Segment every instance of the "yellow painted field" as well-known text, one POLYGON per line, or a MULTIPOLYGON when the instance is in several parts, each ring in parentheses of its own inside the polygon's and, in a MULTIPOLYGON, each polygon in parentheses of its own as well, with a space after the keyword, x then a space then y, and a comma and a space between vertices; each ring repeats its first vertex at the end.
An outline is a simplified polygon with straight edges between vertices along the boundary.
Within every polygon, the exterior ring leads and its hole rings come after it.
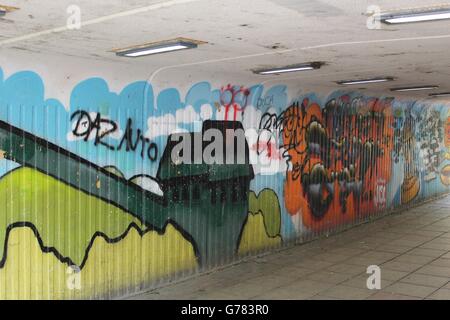
POLYGON ((5 266, 0 271, 0 299, 63 299, 104 297, 105 293, 126 293, 127 288, 133 291, 141 285, 177 273, 194 271, 198 265, 192 245, 169 223, 163 236, 154 231, 149 231, 141 237, 138 231, 132 228, 125 238, 116 244, 108 244, 103 238, 97 237, 91 249, 86 263, 81 271, 77 274, 73 273, 73 269, 58 260, 53 253, 43 253, 34 234, 29 227, 21 227, 13 229, 10 234, 7 248, 8 254, 5 266))

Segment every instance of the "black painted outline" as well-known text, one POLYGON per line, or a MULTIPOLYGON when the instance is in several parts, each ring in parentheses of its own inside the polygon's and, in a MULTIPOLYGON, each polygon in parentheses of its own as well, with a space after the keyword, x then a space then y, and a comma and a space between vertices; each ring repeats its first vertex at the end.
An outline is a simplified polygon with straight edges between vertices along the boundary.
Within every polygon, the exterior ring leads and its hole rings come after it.
MULTIPOLYGON (((136 230, 141 238, 148 233, 156 231, 159 236, 165 235, 167 227, 170 224, 193 246, 194 253, 199 265, 201 265, 201 259, 198 248, 190 234, 183 230, 177 223, 170 219, 169 219, 161 229, 153 228, 148 228, 143 230, 135 223, 133 221, 121 235, 115 238, 110 238, 104 233, 100 231, 96 231, 92 237, 85 251, 84 258, 79 266, 80 270, 84 267, 89 257, 90 251, 95 241, 98 237, 102 238, 109 244, 116 244, 125 238, 132 229, 136 230)), ((10 234, 15 228, 26 227, 30 228, 33 232, 43 253, 53 253, 56 258, 62 263, 71 266, 78 265, 69 257, 64 256, 54 247, 46 247, 39 232, 34 224, 30 222, 16 222, 7 226, 5 236, 3 256, 0 262, 0 269, 3 268, 7 260, 8 245, 10 236, 10 234)))

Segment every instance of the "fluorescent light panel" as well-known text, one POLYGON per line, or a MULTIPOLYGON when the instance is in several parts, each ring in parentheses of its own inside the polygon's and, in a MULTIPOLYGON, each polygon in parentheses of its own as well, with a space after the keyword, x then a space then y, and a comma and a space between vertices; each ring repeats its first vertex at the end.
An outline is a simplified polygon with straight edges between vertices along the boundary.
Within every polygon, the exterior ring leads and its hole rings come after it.
POLYGON ((264 69, 256 70, 253 72, 262 75, 266 75, 277 74, 295 72, 312 70, 317 69, 319 69, 323 63, 319 62, 314 62, 310 63, 305 63, 294 65, 277 68, 271 69, 264 69))
POLYGON ((410 87, 392 88, 390 89, 391 91, 400 92, 414 91, 431 90, 438 88, 438 86, 434 86, 430 85, 431 86, 418 86, 410 87))
POLYGON ((313 70, 314 68, 310 66, 306 67, 290 68, 279 69, 275 69, 273 70, 263 71, 259 72, 259 74, 265 75, 270 74, 276 74, 292 72, 304 71, 309 70, 313 70))
POLYGON ((450 92, 443 92, 441 93, 434 93, 428 95, 431 97, 443 97, 450 96, 450 92))
POLYGON ((156 54, 169 52, 187 49, 197 48, 197 44, 192 42, 182 41, 177 41, 175 42, 170 42, 162 43, 140 47, 129 49, 121 50, 116 52, 116 55, 120 56, 131 57, 139 57, 143 56, 156 54))
POLYGON ((391 77, 381 77, 379 78, 362 79, 350 80, 345 80, 337 81, 338 84, 343 85, 352 85, 363 84, 378 83, 383 82, 392 81, 395 79, 391 77))
POLYGON ((143 56, 148 55, 162 53, 167 52, 180 50, 184 49, 188 49, 188 47, 181 45, 172 45, 170 46, 158 48, 150 48, 133 52, 125 53, 124 56, 135 57, 143 56))
POLYGON ((428 10, 424 9, 423 11, 413 11, 409 12, 397 13, 382 14, 380 17, 380 21, 387 24, 393 24, 410 23, 417 22, 434 21, 439 20, 450 19, 450 8, 444 8, 446 9, 441 8, 441 9, 428 10))

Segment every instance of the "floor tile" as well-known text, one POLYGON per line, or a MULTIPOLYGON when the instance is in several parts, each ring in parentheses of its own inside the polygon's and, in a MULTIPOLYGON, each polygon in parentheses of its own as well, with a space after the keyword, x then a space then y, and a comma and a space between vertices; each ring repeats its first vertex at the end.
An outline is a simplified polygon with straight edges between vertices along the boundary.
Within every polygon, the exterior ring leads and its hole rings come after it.
POLYGON ((443 286, 447 283, 449 282, 449 278, 444 277, 440 277, 429 275, 417 273, 413 273, 400 280, 400 282, 433 287, 439 288, 443 286))
POLYGON ((424 298, 426 297, 436 290, 436 288, 425 286, 411 284, 405 283, 397 282, 386 288, 383 291, 391 293, 411 296, 415 297, 424 298))
POLYGON ((440 300, 450 300, 450 289, 440 289, 431 294, 428 298, 440 300))
POLYGON ((376 293, 376 291, 367 289, 356 288, 343 285, 338 285, 324 291, 320 293, 322 295, 337 298, 343 299, 360 300, 365 299, 372 295, 376 293))

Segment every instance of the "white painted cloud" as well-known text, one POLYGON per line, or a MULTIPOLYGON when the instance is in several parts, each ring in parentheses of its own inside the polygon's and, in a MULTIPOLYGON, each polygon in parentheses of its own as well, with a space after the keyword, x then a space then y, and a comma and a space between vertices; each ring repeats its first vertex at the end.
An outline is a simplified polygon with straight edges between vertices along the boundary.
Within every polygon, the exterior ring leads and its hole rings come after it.
POLYGON ((225 118, 225 107, 221 106, 217 109, 216 114, 216 120, 223 121, 225 118))
POLYGON ((152 139, 159 136, 166 136, 176 132, 178 128, 175 116, 169 113, 158 117, 152 117, 148 118, 147 123, 148 129, 145 135, 147 138, 152 139))
POLYGON ((200 113, 200 117, 203 121, 208 120, 212 118, 213 112, 212 108, 210 104, 204 104, 201 106, 200 113))
POLYGON ((162 197, 164 194, 158 182, 151 177, 143 175, 135 177, 131 180, 131 181, 139 186, 143 189, 151 192, 162 197))
POLYGON ((180 109, 177 110, 175 116, 176 122, 177 124, 184 123, 192 123, 200 120, 200 115, 195 112, 194 108, 190 105, 189 105, 184 108, 180 109))
POLYGON ((242 118, 242 123, 245 130, 252 128, 257 129, 258 129, 262 114, 263 113, 252 105, 250 105, 245 108, 242 118))
POLYGON ((145 135, 148 139, 153 139, 160 136, 167 136, 171 134, 176 133, 186 132, 188 131, 180 127, 180 124, 193 124, 200 123, 200 115, 196 112, 192 106, 187 106, 186 108, 177 110, 175 115, 168 113, 162 116, 152 117, 148 118, 147 123, 148 129, 145 135))
POLYGON ((264 112, 272 114, 277 114, 277 112, 275 108, 272 107, 270 108, 264 112))

